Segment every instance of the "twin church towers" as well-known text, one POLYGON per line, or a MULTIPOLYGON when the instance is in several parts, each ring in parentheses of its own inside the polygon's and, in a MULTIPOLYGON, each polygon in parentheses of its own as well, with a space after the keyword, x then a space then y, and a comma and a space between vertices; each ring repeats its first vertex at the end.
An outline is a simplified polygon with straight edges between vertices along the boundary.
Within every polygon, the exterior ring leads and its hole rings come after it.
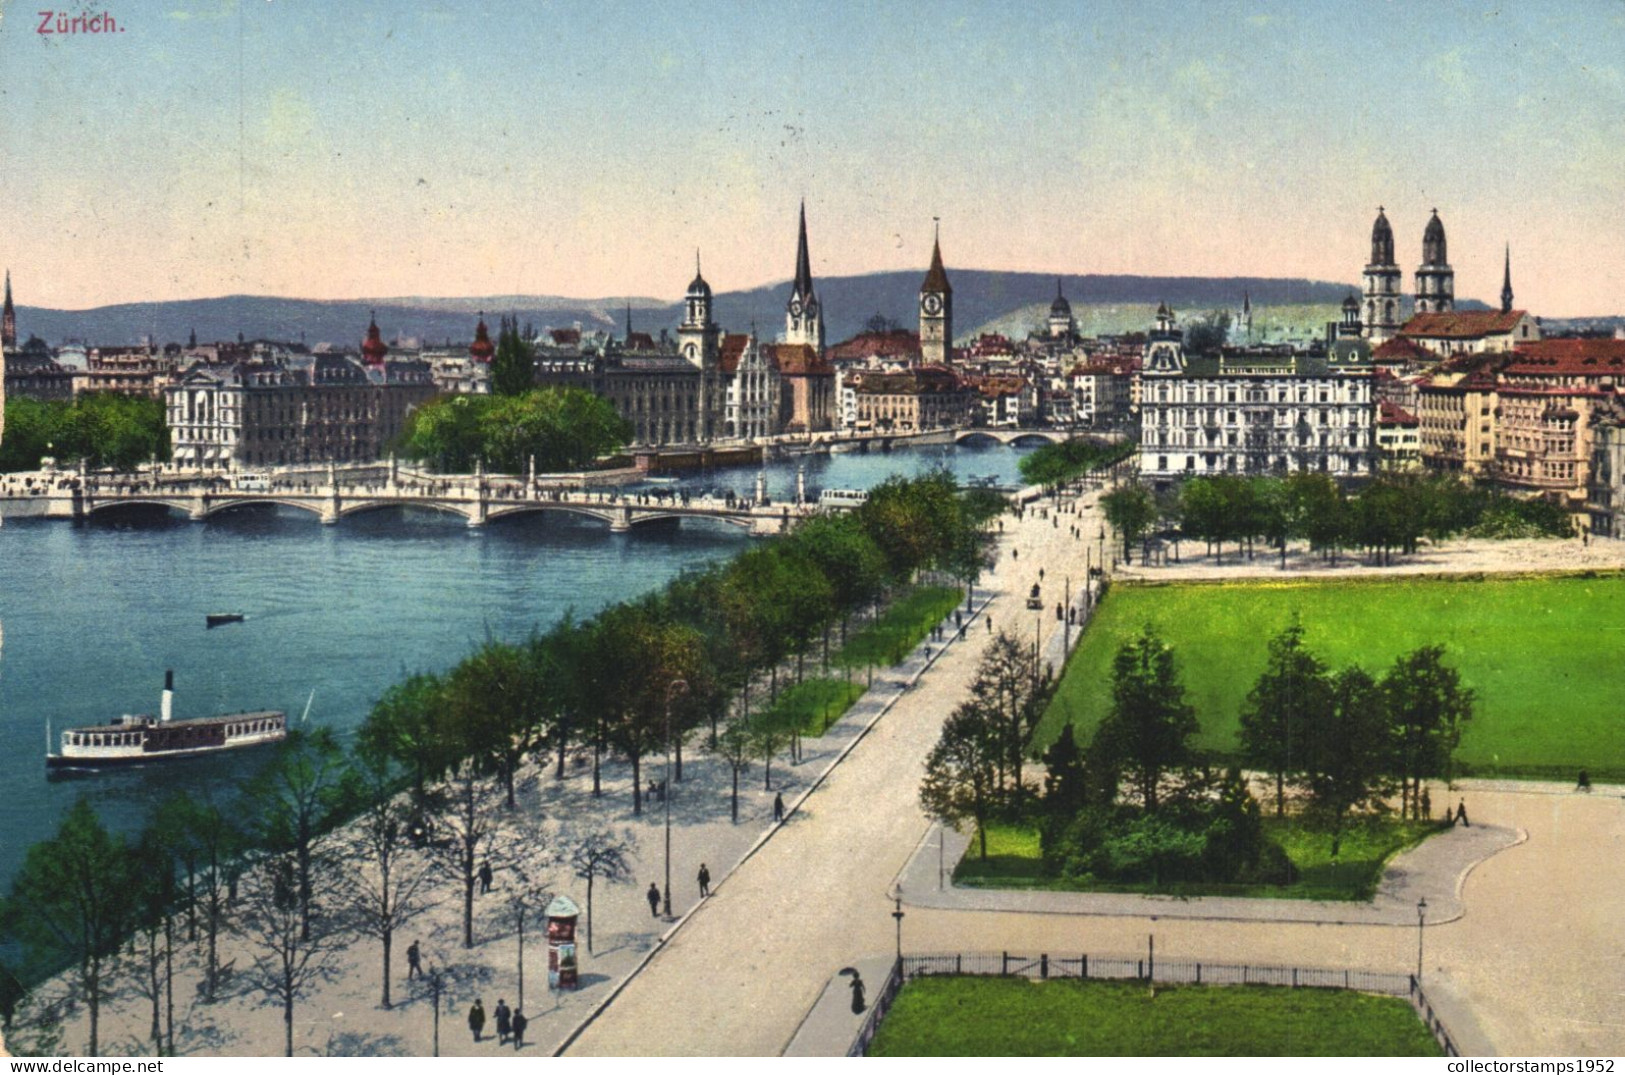
MULTIPOLYGON (((1370 259, 1363 272, 1363 335, 1378 343, 1397 335, 1401 327, 1401 270, 1395 261, 1393 232, 1383 208, 1379 206, 1379 213, 1373 226, 1370 259)), ((1415 273, 1415 314, 1449 313, 1454 311, 1454 271, 1448 261, 1446 234, 1436 208, 1424 230, 1421 263, 1415 273)), ((1501 298, 1502 313, 1510 312, 1513 298, 1510 277, 1510 253, 1508 249, 1501 298)))

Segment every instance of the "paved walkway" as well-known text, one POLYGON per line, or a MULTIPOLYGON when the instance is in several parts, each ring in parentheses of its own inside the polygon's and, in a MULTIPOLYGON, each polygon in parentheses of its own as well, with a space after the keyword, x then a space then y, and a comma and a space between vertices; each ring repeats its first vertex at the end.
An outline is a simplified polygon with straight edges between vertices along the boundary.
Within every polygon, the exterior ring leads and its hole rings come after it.
POLYGON ((1427 923, 1440 925, 1461 918, 1465 909, 1460 895, 1469 872, 1491 856, 1526 840, 1527 834, 1500 826, 1480 825, 1446 831, 1399 855, 1390 863, 1371 902, 1227 897, 1186 897, 1117 893, 956 887, 951 881, 952 868, 966 852, 971 837, 934 824, 898 879, 908 906, 939 909, 1121 917, 1174 918, 1214 921, 1382 925, 1416 928, 1418 900, 1427 898, 1427 923), (946 874, 939 880, 939 854, 946 874))

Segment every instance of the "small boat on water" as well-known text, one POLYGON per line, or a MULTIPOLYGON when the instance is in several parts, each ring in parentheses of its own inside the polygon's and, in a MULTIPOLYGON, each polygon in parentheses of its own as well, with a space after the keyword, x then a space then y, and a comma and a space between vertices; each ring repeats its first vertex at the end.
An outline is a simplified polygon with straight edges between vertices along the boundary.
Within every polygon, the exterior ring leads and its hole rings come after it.
POLYGON ((71 728, 61 732, 59 744, 52 741, 48 725, 46 765, 49 770, 90 770, 209 755, 282 741, 287 735, 287 720, 284 711, 268 710, 198 718, 173 719, 173 671, 167 671, 158 716, 126 714, 105 725, 71 728), (59 753, 50 753, 51 746, 58 746, 59 753))
POLYGON ((241 613, 208 613, 206 617, 206 628, 212 628, 226 624, 243 622, 246 616, 241 613))

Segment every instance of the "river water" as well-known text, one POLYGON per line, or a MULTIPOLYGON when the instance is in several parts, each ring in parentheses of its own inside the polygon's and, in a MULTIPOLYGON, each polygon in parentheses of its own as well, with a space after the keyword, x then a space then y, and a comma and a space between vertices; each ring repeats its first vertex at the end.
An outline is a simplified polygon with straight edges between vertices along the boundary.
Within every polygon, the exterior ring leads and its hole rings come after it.
MULTIPOLYGON (((254 508, 222 514, 204 524, 142 509, 100 517, 91 525, 12 521, 0 528, 0 893, 7 889, 30 844, 49 836, 78 795, 87 795, 111 827, 138 829, 153 801, 169 789, 235 782, 254 770, 256 753, 55 780, 44 776, 45 729, 104 722, 120 713, 155 713, 165 668, 176 671, 176 717, 280 707, 295 721, 309 702, 309 722, 351 731, 383 690, 409 672, 446 669, 487 636, 512 640, 549 627, 571 608, 581 616, 658 587, 685 568, 731 557, 752 539, 728 524, 693 521, 613 535, 603 523, 558 513, 522 516, 470 532, 459 517, 428 511, 379 510, 323 527, 310 514, 290 509, 254 508), (207 612, 243 612, 246 622, 205 630, 207 612)), ((894 474, 916 474, 944 466, 963 480, 988 477, 1015 485, 1020 448, 934 446, 886 453, 810 456, 766 466, 767 492, 777 501, 794 497, 797 464, 805 464, 809 496, 824 488, 867 488, 894 474)), ((753 495, 757 467, 718 470, 683 478, 680 486, 753 495)))

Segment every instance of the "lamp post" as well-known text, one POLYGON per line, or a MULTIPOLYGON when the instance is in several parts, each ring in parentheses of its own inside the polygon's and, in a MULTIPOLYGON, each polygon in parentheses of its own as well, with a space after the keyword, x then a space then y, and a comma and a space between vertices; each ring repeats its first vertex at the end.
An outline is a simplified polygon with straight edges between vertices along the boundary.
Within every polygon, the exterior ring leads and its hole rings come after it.
POLYGON ((669 683, 666 691, 665 724, 666 755, 665 760, 665 773, 662 795, 664 806, 664 870, 665 882, 663 896, 663 914, 666 919, 672 918, 671 891, 671 788, 670 784, 672 753, 671 718, 672 704, 677 696, 690 690, 686 680, 678 677, 669 683))
POLYGON ((1425 925, 1425 912, 1427 905, 1425 897, 1419 899, 1417 906, 1418 920, 1418 949, 1416 978, 1419 985, 1423 975, 1423 952, 1425 925))
POLYGON ((1101 562, 1100 566, 1104 571, 1105 561, 1104 551, 1105 531, 1104 525, 1101 525, 1099 533, 1099 551, 1098 558, 1101 562))
POLYGON ((901 932, 903 920, 905 916, 901 906, 901 887, 899 883, 894 890, 894 910, 892 914, 896 924, 896 957, 900 967, 902 958, 901 943, 901 932))
POLYGON ((1063 664, 1070 649, 1070 630, 1072 613, 1070 579, 1069 574, 1065 579, 1065 597, 1063 613, 1063 652, 1062 656, 1063 664))

